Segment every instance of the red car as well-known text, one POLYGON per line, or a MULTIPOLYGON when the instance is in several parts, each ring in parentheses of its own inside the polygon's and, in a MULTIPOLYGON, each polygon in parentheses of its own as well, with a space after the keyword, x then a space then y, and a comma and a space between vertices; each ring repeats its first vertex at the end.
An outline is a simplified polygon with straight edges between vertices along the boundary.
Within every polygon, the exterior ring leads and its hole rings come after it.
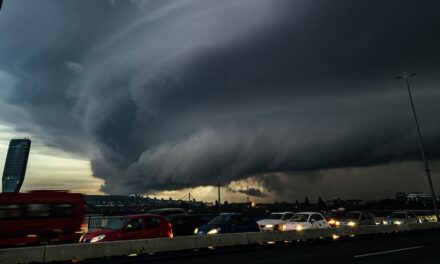
POLYGON ((130 240, 152 238, 169 237, 173 237, 172 227, 169 221, 164 217, 160 215, 145 214, 131 215, 107 218, 103 219, 100 229, 88 232, 81 237, 79 243, 89 243, 120 240, 130 240))

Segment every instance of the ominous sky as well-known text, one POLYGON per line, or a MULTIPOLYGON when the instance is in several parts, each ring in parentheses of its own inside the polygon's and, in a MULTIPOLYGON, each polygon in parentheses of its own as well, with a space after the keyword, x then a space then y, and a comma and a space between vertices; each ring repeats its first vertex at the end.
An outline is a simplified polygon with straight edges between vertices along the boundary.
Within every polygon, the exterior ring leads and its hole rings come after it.
POLYGON ((440 1, 308 0, 182 0, 178 1, 104 0, 100 1, 76 0, 5 0, 0 15, 0 122, 14 134, 24 133, 54 151, 65 153, 80 160, 90 161, 89 170, 78 171, 78 177, 87 177, 98 186, 93 190, 116 194, 176 192, 214 184, 219 180, 230 195, 240 193, 263 199, 292 199, 306 195, 380 197, 396 191, 427 191, 426 184, 407 93, 403 81, 390 78, 406 70, 420 73, 411 82, 428 155, 433 167, 435 188, 439 188, 440 178, 440 104, 440 1))

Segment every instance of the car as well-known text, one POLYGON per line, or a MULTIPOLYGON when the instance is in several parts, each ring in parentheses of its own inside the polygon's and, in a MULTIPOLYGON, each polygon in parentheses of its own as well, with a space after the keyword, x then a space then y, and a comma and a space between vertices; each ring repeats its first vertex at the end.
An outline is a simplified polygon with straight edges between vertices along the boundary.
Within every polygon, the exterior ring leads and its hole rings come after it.
POLYGON ((168 215, 167 218, 170 222, 172 226, 174 236, 185 236, 194 235, 194 229, 207 224, 211 220, 219 214, 176 214, 174 215, 168 215))
POLYGON ((294 214, 292 218, 283 226, 283 230, 285 231, 294 230, 301 231, 305 229, 313 229, 330 228, 329 224, 321 214, 317 212, 301 212, 294 214))
POLYGON ((399 224, 414 223, 418 223, 422 222, 420 220, 414 213, 405 211, 398 211, 394 212, 386 219, 381 222, 385 225, 394 224, 401 225, 399 224))
POLYGON ((150 238, 173 237, 172 227, 169 221, 164 216, 148 214, 141 214, 137 215, 129 215, 118 217, 104 218, 100 229, 95 230, 88 232, 81 237, 79 241, 81 243, 91 243, 107 241, 143 239, 150 238))
POLYGON ((354 227, 361 226, 376 225, 375 219, 373 214, 369 212, 365 211, 347 211, 342 217, 339 221, 339 225, 337 226, 343 226, 354 227))
POLYGON ((335 210, 331 210, 333 211, 327 212, 323 215, 331 227, 335 227, 339 225, 341 217, 345 214, 345 211, 335 210))
POLYGON ((261 231, 282 231, 282 226, 295 214, 292 212, 274 212, 265 218, 258 221, 256 222, 259 224, 261 231))
POLYGON ((258 224, 249 216, 238 213, 222 213, 216 217, 206 224, 194 230, 194 234, 199 235, 206 235, 217 234, 232 233, 255 232, 260 232, 260 228, 258 224))

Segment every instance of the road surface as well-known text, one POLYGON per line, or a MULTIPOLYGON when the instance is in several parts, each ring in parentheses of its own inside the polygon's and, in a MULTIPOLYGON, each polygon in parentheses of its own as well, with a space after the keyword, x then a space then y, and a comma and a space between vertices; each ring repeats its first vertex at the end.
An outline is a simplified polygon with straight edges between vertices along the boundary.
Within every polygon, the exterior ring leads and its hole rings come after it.
POLYGON ((146 257, 127 257, 102 261, 86 261, 81 263, 122 263, 175 264, 194 264, 198 263, 219 264, 230 264, 234 263, 247 264, 266 264, 319 263, 325 264, 334 263, 378 263, 382 264, 395 263, 416 263, 421 264, 440 263, 440 230, 430 230, 421 232, 408 232, 408 233, 358 238, 342 239, 334 241, 312 241, 276 244, 272 245, 249 247, 204 250, 196 252, 167 253, 150 255, 146 257))

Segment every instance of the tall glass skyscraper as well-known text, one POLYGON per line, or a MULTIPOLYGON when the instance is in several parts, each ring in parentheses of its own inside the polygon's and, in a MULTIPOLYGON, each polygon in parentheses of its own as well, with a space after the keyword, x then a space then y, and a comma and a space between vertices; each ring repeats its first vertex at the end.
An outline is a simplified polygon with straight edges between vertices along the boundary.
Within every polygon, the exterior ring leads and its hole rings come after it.
POLYGON ((30 139, 12 139, 10 142, 2 178, 2 186, 3 192, 19 192, 20 189, 24 180, 28 159, 31 143, 30 139))

